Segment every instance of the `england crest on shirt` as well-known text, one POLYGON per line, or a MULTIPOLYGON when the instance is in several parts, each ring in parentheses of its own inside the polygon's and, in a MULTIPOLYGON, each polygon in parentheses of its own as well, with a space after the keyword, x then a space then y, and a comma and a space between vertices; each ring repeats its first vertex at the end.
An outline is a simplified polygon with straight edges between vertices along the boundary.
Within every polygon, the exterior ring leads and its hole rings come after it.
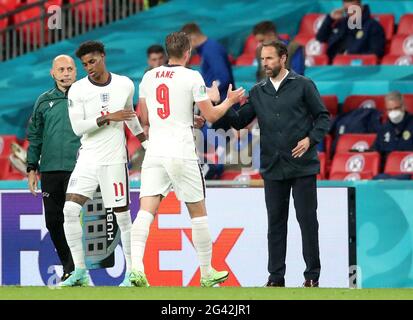
POLYGON ((100 96, 101 101, 103 105, 107 105, 109 103, 109 99, 110 99, 109 93, 101 93, 100 96))

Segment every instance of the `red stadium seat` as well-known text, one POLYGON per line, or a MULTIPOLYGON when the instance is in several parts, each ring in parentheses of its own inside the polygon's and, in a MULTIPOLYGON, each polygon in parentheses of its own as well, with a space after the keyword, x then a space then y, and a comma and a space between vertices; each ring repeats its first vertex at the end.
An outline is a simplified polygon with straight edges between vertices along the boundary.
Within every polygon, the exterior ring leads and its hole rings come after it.
POLYGON ((405 173, 413 174, 413 152, 402 152, 396 151, 390 153, 387 158, 385 166, 384 173, 392 175, 401 174, 407 174, 405 173))
POLYGON ((258 42, 253 34, 250 34, 247 38, 245 42, 244 48, 242 52, 242 54, 247 54, 255 56, 257 47, 259 43, 258 42))
POLYGON ((322 99, 324 104, 332 117, 334 117, 337 115, 338 111, 338 99, 336 95, 325 95, 321 96, 322 99))
MULTIPOLYGON (((324 139, 325 149, 327 164, 327 169, 329 169, 330 165, 330 157, 331 153, 332 143, 333 140, 331 135, 329 134, 327 134, 324 139)), ((330 170, 326 170, 328 171, 330 170)))
POLYGON ((310 56, 306 56, 305 61, 305 65, 309 67, 314 66, 321 66, 328 65, 329 63, 329 59, 327 55, 323 54, 323 55, 310 56))
POLYGON ((22 32, 23 40, 24 42, 28 42, 32 44, 35 43, 39 46, 41 38, 41 33, 45 34, 44 35, 44 42, 47 42, 48 38, 47 36, 48 32, 47 24, 43 24, 40 18, 41 14, 41 10, 38 6, 30 9, 25 10, 14 15, 13 20, 14 18, 14 24, 19 24, 32 19, 39 18, 34 21, 17 28, 17 30, 22 32))
POLYGON ((7 177, 10 171, 10 162, 8 158, 8 156, 0 156, 0 180, 5 180, 7 177))
POLYGON ((413 55, 413 34, 409 35, 398 35, 394 36, 391 43, 390 52, 391 55, 397 55, 401 56, 406 55, 413 55))
POLYGON ((0 5, 4 6, 8 11, 11 11, 17 8, 17 6, 19 6, 21 2, 20 0, 1 0, 0 3, 0 5))
POLYGON ((312 56, 317 55, 326 54, 327 50, 327 44, 323 43, 320 43, 320 42, 316 40, 314 35, 304 34, 300 34, 295 37, 294 41, 304 46, 306 56, 312 56))
POLYGON ((390 54, 384 56, 381 62, 382 65, 413 65, 413 56, 401 55, 394 55, 390 54))
MULTIPOLYGON (((2 19, 0 19, 0 30, 1 30, 5 29, 8 25, 8 19, 6 18, 2 19)), ((5 7, 0 5, 0 15, 2 15, 8 12, 9 10, 5 7)))
MULTIPOLYGON (((95 25, 99 24, 103 22, 105 18, 105 1, 97 0, 90 0, 83 3, 77 5, 73 8, 74 18, 76 22, 76 16, 79 22, 82 22, 84 18, 87 25, 95 25)), ((72 5, 80 1, 79 0, 71 0, 69 1, 72 5)))
POLYGON ((317 179, 320 180, 324 180, 327 178, 326 173, 327 173, 326 168, 326 155, 324 152, 320 152, 319 151, 318 156, 320 163, 320 172, 317 176, 317 179))
POLYGON ((387 41, 391 40, 392 37, 394 33, 395 21, 393 14, 372 14, 372 17, 376 19, 381 25, 383 28, 385 33, 385 37, 387 41))
POLYGON ((339 136, 339 137, 336 149, 336 154, 341 153, 346 153, 355 150, 362 152, 366 151, 366 150, 370 149, 376 139, 376 134, 343 134, 339 136))
POLYGON ((371 173, 373 177, 378 174, 379 170, 380 162, 380 156, 378 152, 352 153, 339 153, 334 156, 331 168, 330 175, 330 179, 337 173, 371 173))
POLYGON ((403 98, 406 109, 408 112, 413 113, 413 94, 403 94, 403 98))
POLYGON ((307 14, 302 18, 298 34, 304 34, 315 35, 320 27, 326 16, 325 14, 315 13, 311 13, 307 14))
POLYGON ((197 54, 193 55, 192 55, 190 59, 188 64, 191 65, 200 65, 201 61, 201 57, 197 54))
POLYGON ((407 14, 406 14, 401 17, 399 22, 397 34, 402 35, 409 35, 413 34, 413 14, 411 13, 407 14))
POLYGON ((376 65, 378 60, 376 55, 372 54, 350 54, 346 55, 336 55, 334 59, 333 60, 333 65, 349 65, 353 66, 370 65, 376 65))
POLYGON ((343 113, 347 112, 360 108, 375 108, 381 111, 385 111, 385 96, 383 95, 349 95, 351 96, 347 96, 344 102, 343 107, 343 113))
POLYGON ((340 180, 351 181, 366 180, 370 180, 373 178, 373 174, 370 172, 362 172, 358 173, 356 172, 351 173, 345 172, 334 172, 336 173, 331 174, 329 180, 340 180))
POLYGON ((255 53, 253 54, 243 54, 241 55, 236 59, 234 64, 236 65, 240 65, 249 66, 254 64, 254 62, 256 59, 255 53))
POLYGON ((4 136, 0 136, 0 156, 7 156, 10 154, 11 150, 11 145, 13 142, 17 143, 17 139, 15 135, 2 135, 4 136))

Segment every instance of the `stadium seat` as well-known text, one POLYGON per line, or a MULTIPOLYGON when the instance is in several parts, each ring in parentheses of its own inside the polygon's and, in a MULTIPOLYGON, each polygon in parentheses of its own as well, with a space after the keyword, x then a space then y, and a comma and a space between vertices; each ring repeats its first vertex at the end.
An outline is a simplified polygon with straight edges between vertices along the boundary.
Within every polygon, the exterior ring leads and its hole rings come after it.
POLYGON ((247 38, 241 55, 246 54, 252 55, 255 56, 257 47, 259 43, 258 43, 253 34, 250 34, 247 38))
POLYGON ((398 27, 397 34, 402 35, 409 35, 413 34, 413 14, 411 13, 401 16, 398 27))
POLYGON ((336 154, 340 153, 344 153, 348 152, 353 151, 363 152, 370 149, 376 139, 376 134, 343 134, 339 136, 339 137, 336 149, 336 154))
POLYGON ((13 142, 17 143, 17 139, 15 135, 3 135, 1 136, 0 137, 0 156, 7 156, 10 154, 11 150, 11 145, 13 142))
POLYGON ((190 65, 200 65, 201 61, 201 57, 197 54, 193 54, 195 55, 192 55, 188 63, 190 65))
POLYGON ((255 53, 253 54, 243 54, 241 55, 236 59, 234 64, 236 65, 247 66, 253 65, 256 59, 255 53))
POLYGON ((333 140, 331 135, 329 134, 327 134, 324 139, 325 149, 326 156, 327 172, 329 172, 330 166, 330 159, 332 144, 333 140))
POLYGON ((404 103, 407 111, 413 114, 413 94, 403 94, 404 103))
MULTIPOLYGON (((77 16, 78 22, 82 22, 84 18, 87 25, 96 25, 100 24, 104 21, 105 17, 105 1, 97 0, 90 0, 83 3, 77 4, 79 5, 74 6, 73 10, 75 22, 77 16)), ((79 0, 71 0, 69 1, 72 5, 80 1, 79 0)))
POLYGON ((47 24, 43 24, 43 23, 40 19, 41 14, 41 10, 38 6, 30 9, 25 10, 14 15, 13 19, 15 24, 19 24, 24 22, 35 18, 39 18, 39 19, 19 27, 16 29, 20 32, 22 32, 24 43, 28 42, 31 44, 35 43, 38 45, 40 44, 41 36, 42 31, 44 35, 44 42, 47 42, 48 39, 47 36, 48 31, 47 24))
POLYGON ((7 11, 11 11, 15 9, 20 5, 21 1, 19 0, 1 0, 0 3, 0 5, 4 6, 7 10, 7 11))
POLYGON ((373 176, 377 175, 379 171, 380 161, 380 156, 378 152, 353 153, 349 152, 347 153, 338 153, 334 156, 331 168, 330 175, 330 180, 336 173, 368 173, 373 176))
POLYGON ((300 34, 295 37, 294 41, 304 46, 306 56, 312 56, 317 55, 326 54, 327 50, 327 44, 323 43, 320 43, 320 42, 316 40, 314 35, 302 34, 300 34))
MULTIPOLYGON (((6 18, 2 19, 0 19, 0 30, 2 30, 6 28, 7 28, 8 24, 8 19, 6 18)), ((6 13, 8 12, 6 11, 10 11, 5 7, 0 5, 0 15, 2 15, 6 13)))
POLYGON ((304 16, 301 21, 299 30, 298 34, 300 35, 304 34, 315 35, 323 22, 326 15, 325 14, 315 13, 309 13, 304 16))
POLYGON ((370 180, 373 178, 373 174, 370 172, 355 172, 351 173, 345 172, 336 172, 332 174, 331 174, 329 178, 329 180, 340 180, 351 181, 366 180, 370 180))
POLYGON ((386 41, 390 41, 394 33, 395 21, 393 14, 372 14, 373 19, 374 18, 380 23, 384 30, 385 34, 386 41))
POLYGON ((410 56, 408 55, 413 55, 413 34, 409 35, 397 35, 393 37, 390 48, 390 54, 393 55, 397 55, 401 56, 405 55, 410 56))
POLYGON ((326 173, 327 175, 326 166, 326 156, 325 152, 320 152, 319 151, 318 156, 320 163, 320 172, 317 176, 317 179, 320 180, 324 180, 327 178, 326 173))
POLYGON ((336 95, 325 95, 321 96, 322 99, 324 104, 332 117, 334 117, 337 115, 338 111, 338 99, 336 95))
POLYGON ((397 55, 389 54, 384 56, 381 62, 382 65, 401 65, 399 66, 408 65, 413 65, 413 56, 401 55, 397 55))
POLYGON ((10 171, 10 162, 8 158, 8 156, 0 156, 0 180, 5 180, 7 177, 10 171))
POLYGON ((379 110, 380 111, 384 111, 385 109, 385 100, 384 95, 349 95, 351 96, 347 96, 344 102, 343 107, 343 111, 344 113, 360 108, 375 108, 379 110))
POLYGON ((384 173, 387 174, 393 175, 400 174, 404 174, 408 173, 413 174, 413 152, 404 152, 394 151, 396 152, 391 152, 388 156, 385 164, 384 173))
POLYGON ((329 59, 327 55, 323 54, 323 55, 310 56, 306 56, 305 60, 305 64, 307 67, 316 66, 321 66, 328 65, 329 63, 329 59))
POLYGON ((372 54, 350 54, 346 55, 336 55, 334 59, 332 64, 335 65, 349 65, 353 66, 370 65, 376 65, 378 60, 376 55, 372 54))

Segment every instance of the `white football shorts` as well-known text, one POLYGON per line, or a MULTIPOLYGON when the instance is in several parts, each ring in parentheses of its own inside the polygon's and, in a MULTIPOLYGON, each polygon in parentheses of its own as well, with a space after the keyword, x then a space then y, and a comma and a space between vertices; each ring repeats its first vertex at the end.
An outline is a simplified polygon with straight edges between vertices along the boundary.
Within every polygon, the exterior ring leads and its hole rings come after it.
POLYGON ((197 160, 192 160, 173 158, 145 156, 142 166, 141 179, 140 197, 162 195, 166 197, 172 187, 177 197, 181 201, 189 203, 199 202, 205 198, 205 184, 201 169, 197 160))
POLYGON ((98 186, 100 187, 102 198, 105 208, 123 207, 129 204, 130 197, 129 190, 129 181, 127 164, 99 165, 89 164, 77 162, 74 170, 71 175, 66 193, 79 194, 93 200, 93 196, 98 186))

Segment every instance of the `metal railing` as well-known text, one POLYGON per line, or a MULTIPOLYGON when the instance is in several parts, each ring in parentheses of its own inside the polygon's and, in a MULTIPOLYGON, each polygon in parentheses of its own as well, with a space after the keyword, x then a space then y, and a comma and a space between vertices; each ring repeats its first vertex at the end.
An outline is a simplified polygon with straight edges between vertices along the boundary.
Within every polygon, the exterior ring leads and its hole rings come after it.
POLYGON ((72 4, 71 3, 60 6, 50 6, 46 9, 47 0, 39 0, 39 1, 23 6, 17 9, 0 15, 0 22, 4 19, 8 19, 9 26, 4 29, 0 29, 0 61, 8 60, 62 40, 68 39, 90 31, 96 28, 127 17, 136 13, 142 10, 141 5, 143 1, 135 0, 80 0, 72 4), (34 16, 32 18, 24 19, 29 14, 34 16), (14 22, 11 26, 10 22, 14 22))

